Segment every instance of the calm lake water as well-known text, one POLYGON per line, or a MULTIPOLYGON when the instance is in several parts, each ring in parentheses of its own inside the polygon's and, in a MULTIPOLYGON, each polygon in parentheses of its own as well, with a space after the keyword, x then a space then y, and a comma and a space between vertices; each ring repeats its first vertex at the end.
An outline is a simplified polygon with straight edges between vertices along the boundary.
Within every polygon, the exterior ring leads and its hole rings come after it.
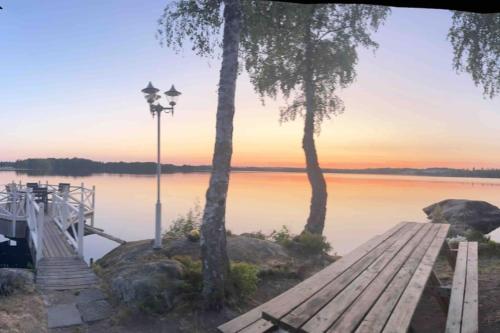
MULTIPOLYGON (((324 233, 332 245, 333 251, 343 255, 375 235, 383 232, 400 221, 427 221, 422 208, 435 202, 449 198, 485 200, 500 207, 500 180, 493 179, 430 177, 326 174, 329 193, 326 224, 324 233)), ((294 233, 301 232, 308 213, 310 191, 306 175, 297 173, 278 173, 240 172, 231 174, 226 220, 227 228, 236 234, 260 230, 266 233, 285 225, 294 233)), ((86 186, 96 185, 96 210, 95 225, 116 236, 129 241, 154 237, 154 214, 156 180, 154 176, 101 174, 87 177, 33 176, 20 175, 10 171, 0 172, 0 185, 12 181, 37 181, 53 183, 68 182, 77 185, 84 181, 86 186)), ((171 220, 186 213, 197 201, 203 206, 205 193, 209 178, 209 173, 198 173, 182 174, 162 174, 163 229, 167 228, 171 220)), ((94 235, 85 237, 85 259, 100 257, 118 245, 115 242, 94 235)), ((500 240, 500 229, 492 233, 492 239, 500 240)))

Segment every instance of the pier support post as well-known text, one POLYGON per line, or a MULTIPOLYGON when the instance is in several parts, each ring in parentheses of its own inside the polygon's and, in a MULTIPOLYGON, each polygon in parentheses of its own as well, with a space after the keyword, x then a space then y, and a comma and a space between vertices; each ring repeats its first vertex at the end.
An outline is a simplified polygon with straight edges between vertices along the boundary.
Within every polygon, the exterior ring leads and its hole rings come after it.
POLYGON ((37 224, 36 229, 37 242, 36 257, 36 262, 38 263, 41 258, 42 260, 43 256, 43 251, 44 243, 43 245, 44 226, 45 208, 43 203, 39 203, 39 212, 38 212, 36 224, 37 224))
POLYGON ((84 227, 84 220, 85 222, 84 213, 84 208, 83 203, 80 203, 79 208, 78 227, 78 253, 79 257, 83 258, 83 247, 84 227))
POLYGON ((92 188, 92 208, 91 223, 92 228, 94 225, 95 208, 95 184, 92 188))
POLYGON ((12 212, 12 237, 16 238, 17 220, 17 216, 18 208, 17 204, 18 194, 17 190, 14 185, 12 189, 12 202, 11 206, 12 212))

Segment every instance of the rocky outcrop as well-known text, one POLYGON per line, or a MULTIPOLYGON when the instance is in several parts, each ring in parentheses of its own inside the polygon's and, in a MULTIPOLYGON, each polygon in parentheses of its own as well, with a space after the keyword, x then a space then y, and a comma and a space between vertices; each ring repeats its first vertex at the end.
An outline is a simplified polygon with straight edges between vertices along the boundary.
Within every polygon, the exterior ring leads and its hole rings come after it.
POLYGON ((500 209, 488 202, 462 199, 447 199, 429 206, 423 209, 432 222, 451 223, 451 231, 453 235, 463 235, 469 229, 476 230, 486 234, 500 227, 500 209))
POLYGON ((7 296, 12 294, 17 291, 26 292, 30 292, 34 291, 34 275, 31 271, 26 269, 4 268, 0 268, 0 296, 7 296))
MULTIPOLYGON (((146 303, 150 308, 157 306, 163 310, 168 310, 175 306, 178 295, 186 285, 185 274, 189 270, 181 258, 189 258, 194 262, 200 259, 200 244, 189 240, 185 238, 164 240, 162 249, 156 250, 152 249, 152 240, 147 240, 128 242, 118 247, 97 261, 95 267, 96 272, 105 282, 109 290, 116 300, 133 307, 140 307, 146 303)), ((319 266, 329 264, 333 259, 327 255, 315 261, 311 258, 298 258, 292 255, 280 245, 270 241, 241 236, 229 236, 227 240, 228 255, 232 262, 244 262, 256 265, 260 271, 270 272, 269 271, 290 273, 308 270, 313 266, 312 270, 317 271, 319 266)))

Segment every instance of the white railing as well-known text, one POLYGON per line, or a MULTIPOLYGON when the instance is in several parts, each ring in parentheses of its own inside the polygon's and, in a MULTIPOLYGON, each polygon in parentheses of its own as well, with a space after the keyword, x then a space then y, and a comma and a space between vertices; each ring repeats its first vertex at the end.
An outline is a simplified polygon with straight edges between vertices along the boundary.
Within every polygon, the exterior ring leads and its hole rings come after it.
POLYGON ((26 221, 30 232, 31 240, 34 246, 36 255, 36 263, 43 257, 43 239, 44 231, 45 209, 43 203, 36 203, 34 196, 29 188, 25 194, 26 202, 26 221))
MULTIPOLYGON (((86 220, 90 218, 90 225, 94 226, 95 192, 95 185, 91 189, 85 188, 83 183, 79 186, 71 186, 60 188, 59 185, 53 185, 46 183, 47 192, 51 194, 47 199, 50 217, 56 222, 58 227, 66 237, 70 245, 75 248, 79 256, 83 256, 83 239, 86 220)), ((33 243, 35 247, 37 256, 37 261, 43 257, 43 226, 45 210, 44 204, 36 202, 32 189, 21 183, 17 184, 13 182, 0 188, 0 218, 12 221, 12 236, 16 235, 16 223, 21 220, 27 223, 33 243)), ((38 182, 39 186, 43 185, 38 182)))
POLYGON ((25 201, 25 197, 24 193, 20 192, 18 185, 13 182, 6 185, 0 190, 0 218, 12 221, 12 236, 16 236, 16 231, 17 221, 22 220, 26 220, 25 201))
POLYGON ((85 205, 80 201, 77 206, 74 201, 70 197, 68 190, 60 195, 55 192, 52 193, 51 215, 53 219, 69 241, 70 245, 74 247, 77 251, 79 256, 83 257, 83 240, 86 217, 85 216, 85 205))

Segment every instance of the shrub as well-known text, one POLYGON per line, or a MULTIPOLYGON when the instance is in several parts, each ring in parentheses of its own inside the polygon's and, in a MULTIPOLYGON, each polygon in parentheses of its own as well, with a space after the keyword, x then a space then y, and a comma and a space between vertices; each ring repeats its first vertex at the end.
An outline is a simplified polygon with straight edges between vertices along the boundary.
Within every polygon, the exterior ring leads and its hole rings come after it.
POLYGON ((202 287, 202 265, 200 260, 194 260, 188 256, 175 256, 171 259, 177 260, 183 267, 183 279, 185 283, 181 288, 182 292, 190 296, 194 296, 200 294, 202 287))
POLYGON ((490 241, 490 236, 487 236, 482 233, 479 231, 472 229, 468 229, 465 233, 465 238, 469 241, 476 241, 480 243, 485 243, 489 241, 490 241))
POLYGON ((163 237, 172 238, 180 238, 185 237, 192 238, 193 232, 197 232, 201 225, 202 213, 201 208, 198 202, 196 202, 193 208, 189 209, 189 210, 185 216, 180 216, 176 219, 172 221, 168 229, 164 234, 163 237))
POLYGON ((292 249, 296 249, 301 251, 306 254, 318 254, 323 252, 327 252, 331 250, 331 246, 324 236, 312 233, 305 231, 299 235, 292 235, 287 227, 283 226, 279 231, 274 230, 269 237, 271 239, 277 243, 287 248, 292 249))
POLYGON ((261 231, 260 230, 256 232, 245 233, 241 235, 244 236, 258 239, 265 240, 266 240, 267 236, 261 231))
POLYGON ((447 223, 446 219, 444 217, 442 208, 439 204, 434 210, 431 217, 433 223, 447 223))
POLYGON ((310 233, 309 231, 305 231, 294 238, 294 242, 298 243, 303 251, 308 254, 318 254, 323 252, 327 252, 331 250, 331 246, 323 235, 310 233))
POLYGON ((277 231, 275 230, 271 233, 270 238, 277 243, 282 244, 280 245, 286 246, 291 242, 292 238, 292 237, 288 228, 284 225, 283 225, 281 229, 277 231))
POLYGON ((240 297, 245 298, 250 296, 257 290, 258 278, 258 270, 257 266, 247 263, 241 262, 231 264, 230 279, 236 293, 240 297))

